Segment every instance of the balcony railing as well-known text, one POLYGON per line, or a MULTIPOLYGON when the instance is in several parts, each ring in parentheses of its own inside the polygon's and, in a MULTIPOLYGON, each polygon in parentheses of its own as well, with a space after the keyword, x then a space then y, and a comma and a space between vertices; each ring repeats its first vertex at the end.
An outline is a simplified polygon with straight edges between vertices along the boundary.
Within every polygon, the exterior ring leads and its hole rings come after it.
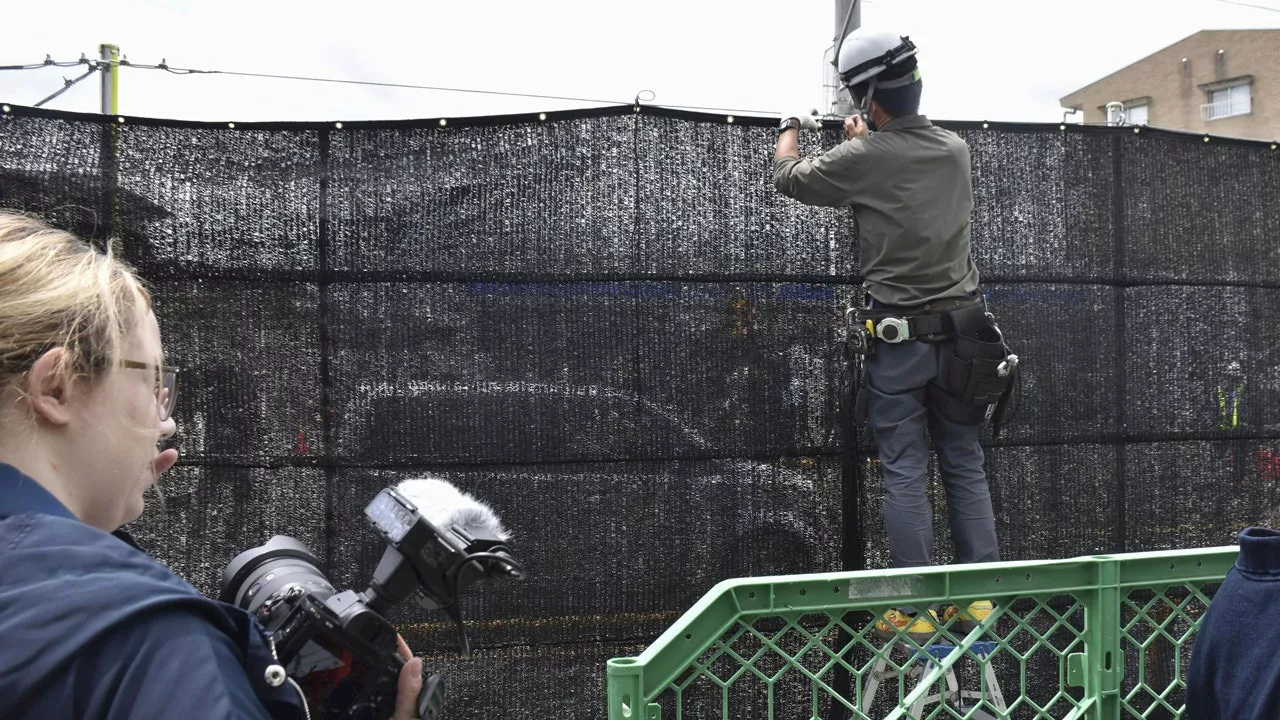
POLYGON ((1225 100, 1201 105, 1202 118, 1207 121, 1251 113, 1251 97, 1235 99, 1225 100))

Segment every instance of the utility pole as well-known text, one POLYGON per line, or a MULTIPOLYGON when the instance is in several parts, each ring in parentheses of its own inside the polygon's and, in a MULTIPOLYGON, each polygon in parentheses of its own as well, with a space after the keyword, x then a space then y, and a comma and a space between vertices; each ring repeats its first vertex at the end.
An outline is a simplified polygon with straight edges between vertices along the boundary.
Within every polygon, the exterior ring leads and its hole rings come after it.
POLYGON ((101 69, 101 113, 109 115, 118 115, 118 95, 119 85, 118 81, 119 67, 119 47, 111 44, 101 44, 100 49, 101 69))
MULTIPOLYGON (((108 182, 105 199, 110 203, 110 221, 106 224, 108 237, 116 237, 121 226, 120 207, 118 188, 118 128, 116 122, 110 122, 104 126, 103 141, 101 148, 101 166, 108 182)), ((119 60, 120 55, 118 46, 104 43, 100 45, 101 99, 101 111, 104 115, 119 116, 118 92, 119 60)), ((121 244, 114 242, 107 242, 108 251, 115 257, 119 257, 122 251, 121 244)))
POLYGON ((826 93, 829 114, 840 116, 852 115, 855 111, 853 102, 848 92, 840 81, 838 70, 838 53, 844 38, 851 32, 861 26, 861 8, 858 0, 835 0, 835 34, 832 45, 828 50, 826 56, 826 93))

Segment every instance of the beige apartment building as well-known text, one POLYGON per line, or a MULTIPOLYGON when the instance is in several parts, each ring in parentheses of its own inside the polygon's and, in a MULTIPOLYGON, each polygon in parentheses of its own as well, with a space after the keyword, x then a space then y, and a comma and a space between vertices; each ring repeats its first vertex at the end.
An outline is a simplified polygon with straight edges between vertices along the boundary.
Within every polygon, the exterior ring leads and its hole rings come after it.
POLYGON ((1083 122, 1139 125, 1233 137, 1266 140, 1280 140, 1280 29, 1255 30, 1205 30, 1188 37, 1061 98, 1061 107, 1083 113, 1083 122))

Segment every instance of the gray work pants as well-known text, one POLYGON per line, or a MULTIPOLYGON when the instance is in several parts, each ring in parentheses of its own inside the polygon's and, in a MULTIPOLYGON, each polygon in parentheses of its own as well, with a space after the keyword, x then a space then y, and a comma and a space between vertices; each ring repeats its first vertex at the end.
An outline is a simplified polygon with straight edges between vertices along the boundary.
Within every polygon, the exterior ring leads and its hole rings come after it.
POLYGON ((992 562, 999 558, 990 493, 983 466, 984 457, 979 438, 985 414, 984 408, 973 408, 942 392, 936 384, 941 353, 952 351, 952 343, 928 344, 914 340, 895 344, 876 342, 875 352, 866 360, 869 379, 868 420, 876 439, 884 476, 885 492, 884 512, 893 567, 930 566, 933 548, 932 508, 927 495, 927 470, 930 434, 937 450, 940 474, 946 493, 952 538, 958 563, 992 562))

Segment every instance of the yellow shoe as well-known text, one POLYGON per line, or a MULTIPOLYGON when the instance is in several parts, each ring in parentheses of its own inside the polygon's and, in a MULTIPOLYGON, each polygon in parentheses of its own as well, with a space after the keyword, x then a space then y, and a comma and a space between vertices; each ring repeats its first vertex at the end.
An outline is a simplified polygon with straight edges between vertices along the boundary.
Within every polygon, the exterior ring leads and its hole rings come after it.
POLYGON ((927 616, 915 615, 904 613, 895 608, 890 608, 885 612, 884 616, 876 621, 874 631, 884 639, 889 639, 903 633, 917 643, 923 645, 930 642, 936 634, 938 617, 934 609, 929 610, 927 616))
POLYGON ((977 600, 970 603, 965 611, 954 605, 949 606, 944 610, 943 623, 950 623, 954 617, 956 621, 950 625, 951 629, 966 634, 974 629, 976 625, 985 623, 994 611, 994 604, 988 600, 977 600))

